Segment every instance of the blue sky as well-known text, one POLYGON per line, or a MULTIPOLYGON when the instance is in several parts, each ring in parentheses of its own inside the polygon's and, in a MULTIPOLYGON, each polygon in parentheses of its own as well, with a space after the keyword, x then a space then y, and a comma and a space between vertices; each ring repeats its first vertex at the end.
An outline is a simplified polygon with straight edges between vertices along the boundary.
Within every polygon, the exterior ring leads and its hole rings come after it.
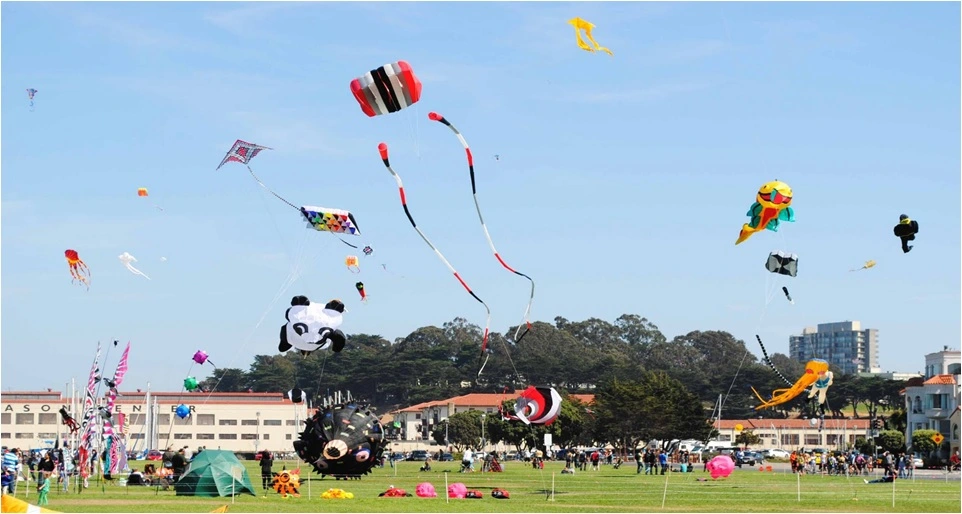
MULTIPOLYGON (((2 3, 2 389, 60 388, 72 377, 84 382, 97 341, 133 341, 126 386, 178 391, 194 350, 205 349, 218 366, 247 367, 255 354, 273 354, 290 296, 341 297, 349 305, 343 329, 393 338, 461 316, 483 326, 484 309, 464 292, 405 220, 394 182, 377 157, 378 142, 387 142, 418 224, 493 310, 492 329, 503 332, 520 321, 530 284, 502 269, 490 254, 475 213, 461 147, 447 129, 426 117, 439 110, 462 130, 476 154, 479 196, 486 222, 504 259, 538 283, 532 318, 545 321, 640 314, 657 324, 668 338, 694 330, 727 330, 750 344, 758 332, 772 351, 787 353, 789 335, 821 322, 856 320, 879 330, 883 369, 917 372, 925 354, 960 342, 960 6, 956 3, 567 3, 2 3), (375 253, 362 259, 360 276, 344 268, 348 248, 330 236, 307 230, 296 212, 262 191, 239 164, 215 167, 236 138, 272 147, 251 163, 265 183, 295 203, 350 209, 375 253), (367 119, 349 92, 350 79, 398 58, 408 61, 424 83, 421 102, 397 114, 367 119), (759 186, 776 178, 792 185, 797 222, 733 245, 759 186), (615 56, 579 51, 568 19, 576 15, 597 24, 593 36, 615 56), (799 254, 799 276, 775 281, 762 265, 773 249, 799 254), (93 273, 90 291, 71 285, 62 251, 76 248, 93 273), (891 229, 903 212, 921 222, 915 250, 904 256, 891 229), (116 256, 132 253, 150 281, 126 271, 116 256), (790 306, 779 293, 766 307, 766 287, 788 286, 796 302, 790 306), (353 286, 363 279, 371 300, 362 305, 353 286), (281 288, 296 261, 302 273, 288 289, 281 288), (135 194, 144 186, 163 213, 135 194), (872 270, 849 273, 869 258, 879 262, 872 270), (25 88, 38 89, 31 113, 25 88)), ((120 349, 108 358, 111 372, 120 349)))

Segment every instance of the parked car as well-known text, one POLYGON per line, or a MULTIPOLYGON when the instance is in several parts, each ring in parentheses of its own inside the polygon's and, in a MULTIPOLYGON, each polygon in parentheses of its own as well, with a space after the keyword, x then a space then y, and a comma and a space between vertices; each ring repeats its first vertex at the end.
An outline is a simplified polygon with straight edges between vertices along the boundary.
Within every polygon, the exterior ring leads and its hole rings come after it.
POLYGON ((789 458, 791 454, 787 451, 782 449, 766 449, 761 452, 765 457, 772 458, 785 459, 789 458))
POLYGON ((745 464, 752 466, 756 465, 756 461, 754 457, 753 452, 742 452, 740 458, 737 453, 734 454, 736 458, 735 461, 736 465, 740 467, 745 464))
POLYGON ((426 461, 428 458, 428 452, 425 450, 413 450, 407 458, 406 461, 426 461))
POLYGON ((442 454, 440 461, 443 462, 453 461, 454 459, 452 454, 447 452, 446 452, 442 454))
POLYGON ((756 451, 754 452, 746 452, 747 455, 751 455, 755 460, 758 465, 760 465, 764 464, 765 457, 762 452, 758 452, 756 451))
POLYGON ((913 457, 913 465, 916 469, 920 469, 924 468, 924 460, 918 457, 913 457))

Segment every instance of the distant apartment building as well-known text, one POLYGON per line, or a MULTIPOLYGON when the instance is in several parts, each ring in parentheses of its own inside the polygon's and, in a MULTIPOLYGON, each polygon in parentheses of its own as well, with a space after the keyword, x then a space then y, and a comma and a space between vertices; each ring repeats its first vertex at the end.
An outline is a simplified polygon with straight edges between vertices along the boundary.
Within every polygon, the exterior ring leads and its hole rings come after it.
POLYGON ((942 452, 942 457, 946 458, 960 448, 960 406, 962 400, 962 353, 958 350, 952 350, 945 346, 942 351, 925 355, 925 372, 923 378, 911 380, 904 391, 906 406, 906 444, 911 448, 913 435, 916 430, 929 429, 939 431, 949 444, 949 453, 942 452))
POLYGON ((806 327, 800 335, 789 336, 789 352, 792 359, 804 363, 813 359, 822 359, 837 367, 843 374, 853 374, 867 372, 876 373, 881 372, 878 362, 878 330, 869 328, 863 329, 859 321, 845 321, 839 322, 818 324, 817 327, 806 327))

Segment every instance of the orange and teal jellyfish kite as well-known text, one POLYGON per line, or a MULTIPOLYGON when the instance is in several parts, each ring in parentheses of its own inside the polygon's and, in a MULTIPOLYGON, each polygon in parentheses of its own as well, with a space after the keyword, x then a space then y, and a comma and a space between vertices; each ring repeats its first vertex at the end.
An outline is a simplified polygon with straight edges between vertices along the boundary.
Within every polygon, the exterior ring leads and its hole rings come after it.
POLYGON ((780 221, 795 222, 794 210, 790 207, 793 197, 792 189, 785 183, 776 180, 762 185, 757 194, 755 203, 753 203, 746 215, 751 218, 749 223, 743 225, 738 238, 735 244, 737 245, 745 241, 755 233, 766 229, 774 232, 778 231, 780 221))

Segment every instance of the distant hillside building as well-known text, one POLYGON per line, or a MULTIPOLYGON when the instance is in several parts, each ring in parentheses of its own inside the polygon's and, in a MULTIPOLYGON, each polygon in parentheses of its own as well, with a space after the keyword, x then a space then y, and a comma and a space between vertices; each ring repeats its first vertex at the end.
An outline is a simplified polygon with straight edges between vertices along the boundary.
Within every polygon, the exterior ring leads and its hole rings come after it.
POLYGON ((844 321, 840 322, 818 324, 817 327, 806 327, 800 335, 789 336, 789 354, 792 359, 804 363, 814 359, 822 359, 837 367, 845 374, 852 374, 866 372, 876 373, 881 372, 878 362, 878 329, 862 329, 860 321, 844 321))

